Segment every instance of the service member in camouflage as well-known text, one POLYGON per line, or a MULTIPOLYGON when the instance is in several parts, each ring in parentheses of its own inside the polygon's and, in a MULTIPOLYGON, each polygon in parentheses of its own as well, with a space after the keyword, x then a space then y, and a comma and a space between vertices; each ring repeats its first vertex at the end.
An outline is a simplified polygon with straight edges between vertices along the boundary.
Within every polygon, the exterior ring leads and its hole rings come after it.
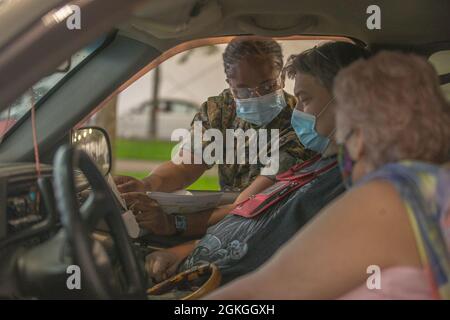
MULTIPOLYGON (((170 192, 185 188, 195 181, 212 166, 205 163, 183 163, 179 164, 169 161, 159 166, 148 177, 141 180, 123 176, 114 178, 128 206, 132 208, 141 227, 156 235, 169 235, 180 234, 188 236, 198 236, 204 234, 208 226, 217 223, 231 211, 237 203, 265 189, 274 183, 273 175, 288 169, 294 164, 310 157, 311 153, 304 150, 290 124, 291 115, 296 103, 295 98, 283 91, 284 81, 281 76, 283 65, 283 57, 280 45, 272 39, 258 38, 236 38, 227 45, 223 57, 226 80, 230 88, 225 90, 219 96, 209 98, 203 105, 193 121, 201 121, 202 130, 217 129, 222 132, 225 146, 225 129, 270 129, 278 129, 280 137, 279 146, 279 171, 264 175, 262 163, 253 164, 218 164, 220 183, 223 190, 231 190, 241 192, 234 204, 200 214, 183 216, 166 215, 145 195, 144 191, 157 191, 170 192)), ((198 157, 190 146, 188 151, 184 146, 179 150, 182 156, 185 151, 191 159, 198 157)), ((211 142, 202 142, 204 147, 211 142)), ((248 144, 244 153, 248 153, 248 144)))
MULTIPOLYGON (((200 112, 195 115, 192 123, 199 120, 202 124, 202 130, 213 129, 217 129, 222 132, 224 139, 224 148, 226 144, 226 129, 242 129, 244 132, 250 129, 267 129, 269 135, 267 140, 270 140, 270 129, 279 129, 280 134, 279 149, 279 167, 278 172, 283 172, 287 170, 296 163, 311 156, 310 152, 304 150, 290 124, 291 120, 292 112, 296 104, 296 99, 284 91, 284 97, 287 104, 276 117, 268 124, 261 126, 256 125, 242 119, 236 115, 236 105, 230 89, 225 89, 220 95, 208 98, 206 102, 202 104, 200 112)), ((248 161, 244 164, 238 164, 236 160, 233 164, 229 164, 225 163, 218 165, 219 179, 221 189, 225 191, 233 191, 240 192, 250 185, 260 174, 272 179, 273 174, 266 175, 261 171, 263 166, 258 160, 258 164, 249 164, 248 161)), ((248 145, 249 141, 247 138, 245 147, 247 160, 248 159, 248 145)), ((209 141, 203 141, 203 149, 211 142, 209 141)), ((208 168, 212 168, 211 164, 208 168)))

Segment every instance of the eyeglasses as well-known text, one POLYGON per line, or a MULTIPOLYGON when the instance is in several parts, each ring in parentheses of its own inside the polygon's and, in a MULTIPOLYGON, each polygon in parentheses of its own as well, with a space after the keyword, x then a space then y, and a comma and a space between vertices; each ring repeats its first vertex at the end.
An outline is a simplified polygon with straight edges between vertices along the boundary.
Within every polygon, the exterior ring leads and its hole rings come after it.
POLYGON ((245 99, 255 97, 263 96, 274 92, 282 88, 282 81, 280 77, 276 79, 270 80, 263 83, 256 87, 252 88, 245 88, 229 87, 234 97, 238 99, 245 99))

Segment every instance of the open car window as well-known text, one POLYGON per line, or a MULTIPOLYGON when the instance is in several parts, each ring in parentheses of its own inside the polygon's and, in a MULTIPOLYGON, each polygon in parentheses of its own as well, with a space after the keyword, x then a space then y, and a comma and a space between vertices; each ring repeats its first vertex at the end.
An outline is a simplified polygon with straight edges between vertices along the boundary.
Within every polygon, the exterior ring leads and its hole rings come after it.
POLYGON ((74 54, 66 61, 59 66, 55 72, 43 78, 26 91, 26 92, 7 108, 0 113, 0 143, 6 135, 30 110, 32 105, 36 104, 63 80, 70 72, 84 61, 96 51, 105 41, 105 37, 102 37, 74 54))
MULTIPOLYGON (((223 56, 227 43, 214 43, 212 38, 211 41, 190 49, 184 49, 176 54, 169 56, 155 68, 139 75, 142 76, 118 95, 116 99, 111 99, 103 109, 97 108, 97 112, 91 117, 83 125, 100 127, 107 131, 112 142, 113 152, 113 174, 129 176, 141 179, 147 176, 151 170, 161 163, 171 160, 173 154, 181 145, 176 135, 176 131, 191 129, 192 123, 204 102, 210 97, 218 97, 224 90, 229 88, 224 71, 223 56)), ((292 55, 313 47, 329 39, 311 37, 299 39, 277 39, 283 51, 284 62, 292 55)), ((191 185, 186 188, 190 190, 198 190, 219 191, 221 187, 218 168, 214 167, 207 171, 191 185)), ((294 80, 286 79, 284 90, 288 93, 293 94, 294 80)), ((225 42, 232 39, 228 38, 225 42)))

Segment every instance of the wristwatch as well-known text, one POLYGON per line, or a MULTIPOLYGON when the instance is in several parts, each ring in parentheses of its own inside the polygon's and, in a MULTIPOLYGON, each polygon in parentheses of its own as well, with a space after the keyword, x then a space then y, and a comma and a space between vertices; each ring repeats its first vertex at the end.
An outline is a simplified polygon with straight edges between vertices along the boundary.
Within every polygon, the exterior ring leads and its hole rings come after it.
POLYGON ((187 229, 187 218, 183 215, 174 215, 175 221, 175 227, 177 234, 181 234, 185 232, 187 229))

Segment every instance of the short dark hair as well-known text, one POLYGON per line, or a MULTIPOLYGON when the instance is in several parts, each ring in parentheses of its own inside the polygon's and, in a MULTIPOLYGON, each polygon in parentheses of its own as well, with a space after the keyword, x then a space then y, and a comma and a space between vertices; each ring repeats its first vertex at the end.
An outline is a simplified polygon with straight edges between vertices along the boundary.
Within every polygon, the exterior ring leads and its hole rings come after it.
POLYGON ((275 68, 281 71, 283 67, 283 59, 282 48, 277 42, 270 38, 252 37, 236 37, 227 46, 223 54, 223 61, 225 73, 228 78, 232 77, 233 68, 244 58, 250 56, 260 56, 272 60, 274 67, 275 68))
POLYGON ((288 60, 283 70, 283 78, 286 74, 292 80, 298 72, 311 75, 318 79, 324 87, 331 91, 333 86, 334 79, 339 71, 353 62, 361 58, 366 58, 370 55, 367 50, 354 44, 346 42, 327 42, 296 55, 291 55, 288 60))

